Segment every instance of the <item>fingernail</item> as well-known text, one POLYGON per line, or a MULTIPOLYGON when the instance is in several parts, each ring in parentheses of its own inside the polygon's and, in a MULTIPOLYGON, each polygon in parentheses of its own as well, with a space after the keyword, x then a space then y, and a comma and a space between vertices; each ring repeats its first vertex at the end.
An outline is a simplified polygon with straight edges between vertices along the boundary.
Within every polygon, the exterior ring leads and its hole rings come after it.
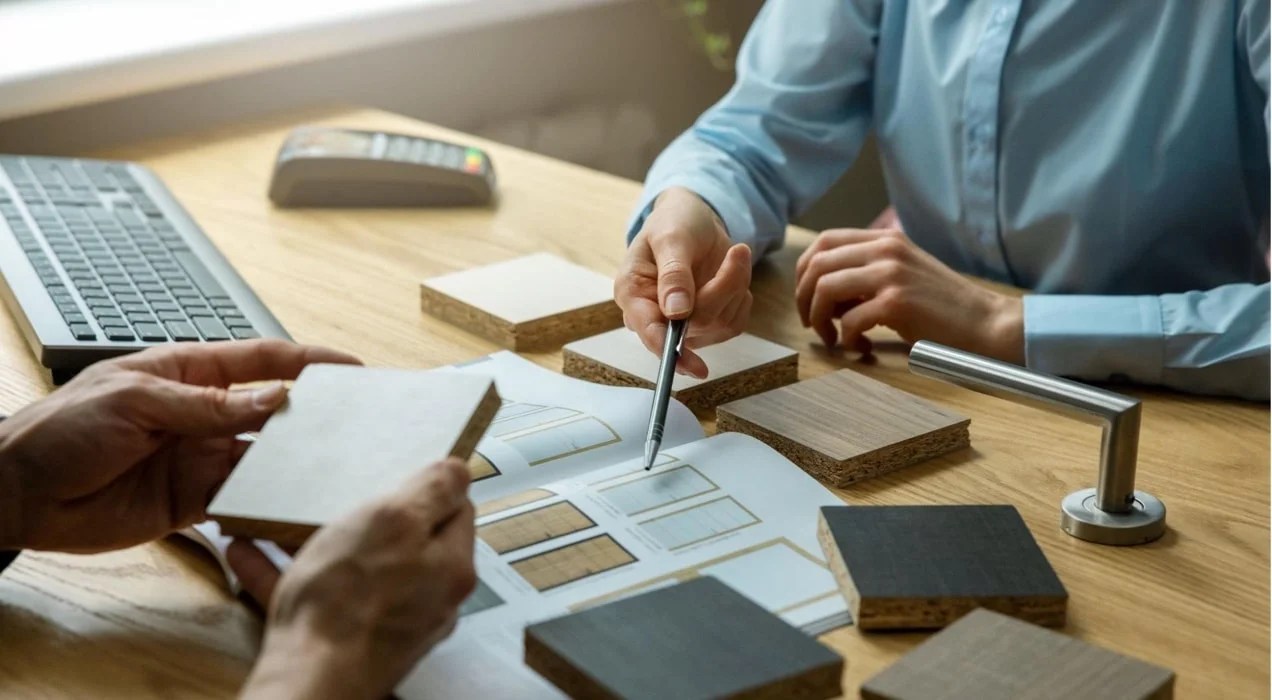
POLYGON ((674 291, 669 294, 666 299, 666 308, 665 310, 667 314, 682 314, 690 311, 690 304, 688 294, 682 291, 674 291))
POLYGON ((252 404, 255 409, 270 409, 275 408, 280 405, 287 395, 286 387, 280 382, 277 382, 252 390, 252 404))

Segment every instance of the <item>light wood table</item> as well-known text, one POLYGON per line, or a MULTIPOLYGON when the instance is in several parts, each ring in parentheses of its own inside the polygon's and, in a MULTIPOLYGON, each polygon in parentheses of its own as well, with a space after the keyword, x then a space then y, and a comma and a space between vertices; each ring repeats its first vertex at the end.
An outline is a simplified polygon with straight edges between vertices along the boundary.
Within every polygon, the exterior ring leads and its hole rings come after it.
MULTIPOLYGON (((142 161, 156 170, 297 340, 355 351, 371 365, 424 367, 459 361, 498 349, 490 343, 420 313, 417 287, 421 278, 537 251, 548 250, 609 275, 615 272, 623 251, 622 235, 639 187, 635 183, 379 112, 359 110, 296 114, 265 123, 111 150, 101 155, 142 161), (305 121, 448 137, 489 148, 499 175, 499 204, 489 209, 366 211, 287 211, 274 209, 264 196, 272 162, 288 128, 305 121)), ((813 333, 800 327, 792 302, 793 262, 812 236, 793 228, 786 248, 757 267, 753 333, 800 350, 803 378, 847 366, 970 415, 973 448, 841 491, 848 503, 1009 503, 1017 506, 1071 593, 1068 633, 1176 670, 1180 698, 1267 697, 1269 681, 1269 413, 1265 406, 1135 390, 1145 400, 1138 486, 1162 498, 1168 506, 1169 534, 1153 545, 1123 549, 1083 543, 1058 529, 1060 499, 1070 491, 1095 484, 1098 429, 910 375, 903 349, 878 332, 883 348, 874 364, 819 349, 813 333)), ((25 553, 0 579, 0 695, 121 697, 228 696, 236 691, 250 665, 261 623, 226 593, 217 568, 190 546, 167 541, 100 556, 25 553)), ((861 683, 926 637, 918 634, 863 634, 849 626, 822 638, 846 656, 845 693, 854 698, 861 683)), ((0 313, 0 411, 11 412, 50 390, 10 317, 0 313)), ((560 369, 559 352, 530 355, 549 368, 560 369)))

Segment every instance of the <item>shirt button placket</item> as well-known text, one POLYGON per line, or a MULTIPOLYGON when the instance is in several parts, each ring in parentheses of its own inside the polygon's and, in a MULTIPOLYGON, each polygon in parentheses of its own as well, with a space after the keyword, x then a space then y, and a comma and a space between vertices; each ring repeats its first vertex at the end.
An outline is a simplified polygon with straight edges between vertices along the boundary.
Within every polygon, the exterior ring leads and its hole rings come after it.
POLYGON ((984 272, 1002 279, 1008 278, 1010 273, 999 241, 997 205, 997 160, 998 115, 1002 69, 1019 9, 1019 0, 999 0, 986 25, 979 46, 969 62, 963 108, 965 145, 963 195, 968 227, 975 237, 974 245, 984 272))

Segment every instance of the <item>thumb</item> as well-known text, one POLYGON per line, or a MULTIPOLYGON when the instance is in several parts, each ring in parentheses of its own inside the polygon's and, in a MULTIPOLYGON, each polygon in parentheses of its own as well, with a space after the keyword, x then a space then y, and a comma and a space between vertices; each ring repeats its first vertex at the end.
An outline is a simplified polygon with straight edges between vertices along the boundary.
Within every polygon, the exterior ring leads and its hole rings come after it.
POLYGON ((664 316, 669 319, 681 319, 689 317, 694 308, 696 287, 692 271, 694 262, 691 248, 681 237, 671 236, 651 241, 651 249, 657 269, 658 278, 657 282, 659 305, 664 316))
POLYGON ((264 608, 268 609, 281 574, 268 557, 249 540, 234 538, 225 553, 226 561, 237 576, 242 589, 264 608))
POLYGON ((280 381, 253 388, 233 391, 218 387, 199 386, 166 381, 156 393, 157 409, 162 413, 156 418, 162 427, 177 434, 201 437, 227 436, 260 428, 261 424, 285 402, 288 392, 280 381))

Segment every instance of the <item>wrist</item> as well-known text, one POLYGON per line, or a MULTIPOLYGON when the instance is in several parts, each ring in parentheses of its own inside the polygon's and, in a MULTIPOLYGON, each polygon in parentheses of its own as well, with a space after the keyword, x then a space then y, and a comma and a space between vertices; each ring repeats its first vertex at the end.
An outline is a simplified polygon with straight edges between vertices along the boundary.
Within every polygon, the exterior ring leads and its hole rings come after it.
POLYGON ((986 338, 982 344, 983 354, 993 358, 1021 365, 1025 363, 1024 319, 1023 300, 1017 297, 990 292, 991 298, 989 320, 986 338))
POLYGON ((268 626, 259 657, 242 691, 241 698, 296 698, 317 699, 332 698, 383 697, 392 689, 376 687, 372 680, 369 646, 355 638, 335 640, 302 623, 268 626))

